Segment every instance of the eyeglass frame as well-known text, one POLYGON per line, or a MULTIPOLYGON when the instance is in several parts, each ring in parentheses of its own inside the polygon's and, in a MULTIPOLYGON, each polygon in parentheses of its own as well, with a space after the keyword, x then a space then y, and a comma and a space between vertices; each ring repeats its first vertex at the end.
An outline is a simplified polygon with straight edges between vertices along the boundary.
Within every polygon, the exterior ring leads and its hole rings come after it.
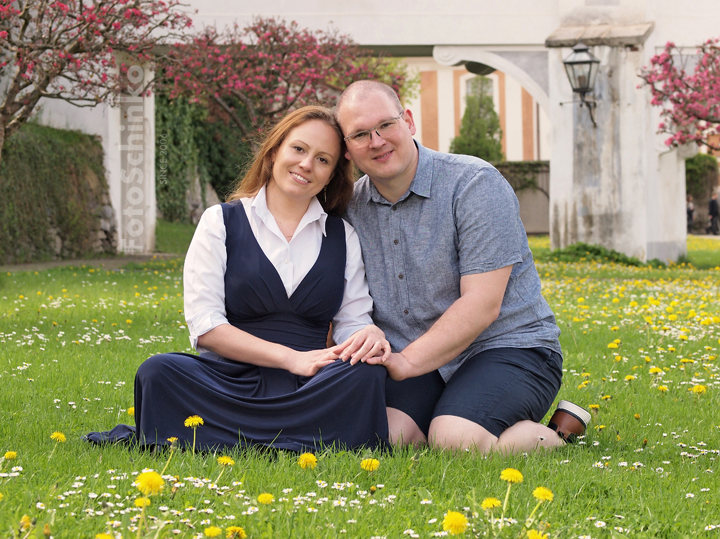
POLYGON ((398 116, 388 119, 384 120, 374 127, 369 129, 357 131, 345 137, 344 137, 343 141, 347 144, 349 138, 354 137, 360 134, 365 133, 369 133, 370 137, 368 144, 372 141, 372 132, 374 131, 378 137, 383 138, 377 130, 384 124, 390 121, 398 120, 403 117, 405 111, 403 109, 398 116))

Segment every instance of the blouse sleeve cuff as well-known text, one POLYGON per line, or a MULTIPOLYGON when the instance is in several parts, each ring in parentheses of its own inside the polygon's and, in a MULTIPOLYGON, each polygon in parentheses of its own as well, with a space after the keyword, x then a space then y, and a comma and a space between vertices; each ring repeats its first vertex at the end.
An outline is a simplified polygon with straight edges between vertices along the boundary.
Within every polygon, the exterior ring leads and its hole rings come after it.
POLYGON ((342 343, 349 338, 356 332, 373 323, 372 319, 369 315, 359 316, 360 320, 354 320, 352 324, 348 322, 342 323, 343 322, 333 324, 333 339, 337 345, 342 343))
POLYGON ((186 320, 190 335, 190 341, 193 348, 197 350, 197 342, 199 337, 207 333, 216 327, 229 323, 224 313, 216 312, 218 311, 203 312, 197 313, 192 319, 186 320))

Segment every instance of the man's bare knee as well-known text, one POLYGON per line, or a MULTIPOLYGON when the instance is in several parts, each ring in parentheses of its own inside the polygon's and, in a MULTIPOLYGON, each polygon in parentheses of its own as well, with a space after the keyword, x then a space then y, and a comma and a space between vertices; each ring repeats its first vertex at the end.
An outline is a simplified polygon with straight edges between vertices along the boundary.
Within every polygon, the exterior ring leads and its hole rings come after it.
POLYGON ((386 408, 389 428, 389 440, 392 445, 399 446, 412 445, 416 446, 426 443, 426 439, 424 434, 412 418, 404 412, 394 408, 386 408))
POLYGON ((462 450, 467 449, 485 454, 492 450, 498 439, 483 427, 469 420, 455 416, 446 415, 434 418, 429 428, 429 443, 432 447, 442 449, 462 450))
POLYGON ((497 446, 497 450, 509 454, 532 451, 540 449, 550 449, 565 445, 565 442, 557 434, 557 432, 544 425, 528 420, 524 420, 517 423, 504 431, 498 440, 497 446))

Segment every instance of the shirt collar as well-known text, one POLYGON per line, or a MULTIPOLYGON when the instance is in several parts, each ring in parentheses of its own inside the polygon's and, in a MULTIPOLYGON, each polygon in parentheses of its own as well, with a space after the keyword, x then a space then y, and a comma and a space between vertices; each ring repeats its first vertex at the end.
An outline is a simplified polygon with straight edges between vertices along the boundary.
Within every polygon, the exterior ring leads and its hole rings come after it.
MULTIPOLYGON (((318 221, 324 236, 327 236, 326 231, 326 222, 328 215, 323 209, 317 197, 313 197, 306 212, 298 225, 296 233, 301 231, 307 224, 318 221)), ((251 207, 255 215, 268 226, 269 219, 272 215, 267 206, 266 191, 266 186, 264 184, 252 200, 251 207)))
MULTIPOLYGON (((427 149, 419 143, 413 139, 418 151, 418 164, 415 175, 407 191, 398 201, 399 202, 405 199, 412 193, 425 198, 430 198, 432 185, 433 169, 433 160, 431 151, 427 149)), ((371 180, 368 201, 388 203, 377 190, 371 180)))

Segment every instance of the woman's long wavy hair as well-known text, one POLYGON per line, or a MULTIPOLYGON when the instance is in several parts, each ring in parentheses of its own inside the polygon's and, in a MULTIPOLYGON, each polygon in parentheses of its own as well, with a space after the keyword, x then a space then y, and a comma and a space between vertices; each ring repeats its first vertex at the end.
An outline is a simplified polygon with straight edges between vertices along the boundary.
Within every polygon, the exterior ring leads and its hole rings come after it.
POLYGON ((343 139, 342 133, 334 117, 331 109, 321 106, 312 105, 300 108, 284 116, 270 131, 261 143, 241 182, 227 198, 228 203, 240 198, 254 196, 272 178, 273 157, 280 146, 290 131, 296 127, 308 121, 319 120, 327 124, 337 133, 340 144, 340 156, 324 194, 321 192, 317 197, 325 211, 329 214, 340 214, 344 212, 350 201, 353 191, 353 171, 351 162, 345 157, 346 148, 343 139))

